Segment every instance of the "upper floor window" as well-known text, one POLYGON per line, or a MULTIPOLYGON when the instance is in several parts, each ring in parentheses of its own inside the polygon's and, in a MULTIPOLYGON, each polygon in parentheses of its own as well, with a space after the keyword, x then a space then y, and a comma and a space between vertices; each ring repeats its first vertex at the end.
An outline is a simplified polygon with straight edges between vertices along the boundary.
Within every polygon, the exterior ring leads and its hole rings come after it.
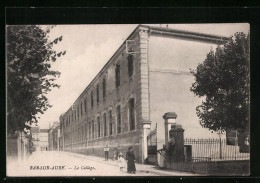
POLYGON ((80 109, 79 110, 80 106, 78 105, 77 110, 77 115, 79 119, 79 115, 80 109))
POLYGON ((134 65, 133 64, 133 55, 129 55, 128 58, 128 75, 130 78, 133 74, 134 65))
POLYGON ((117 133, 121 133, 121 108, 119 104, 116 109, 117 117, 117 133))
POLYGON ((129 101, 129 119, 130 131, 135 130, 135 101, 132 97, 129 101))
POLYGON ((106 96, 106 78, 103 78, 102 84, 103 88, 103 100, 106 96))
POLYGON ((73 111, 70 111, 70 122, 74 121, 73 120, 73 115, 72 117, 73 112, 72 114, 73 111))
POLYGON ((98 83, 96 87, 97 97, 97 105, 99 102, 99 87, 98 83))
POLYGON ((84 111, 87 112, 87 99, 84 99, 84 111))
POLYGON ((81 102, 81 116, 83 113, 83 102, 81 102))
POLYGON ((91 91, 91 105, 92 109, 94 105, 93 92, 94 91, 91 91))
POLYGON ((120 65, 118 64, 116 64, 115 74, 116 80, 116 87, 119 87, 120 85, 120 65))

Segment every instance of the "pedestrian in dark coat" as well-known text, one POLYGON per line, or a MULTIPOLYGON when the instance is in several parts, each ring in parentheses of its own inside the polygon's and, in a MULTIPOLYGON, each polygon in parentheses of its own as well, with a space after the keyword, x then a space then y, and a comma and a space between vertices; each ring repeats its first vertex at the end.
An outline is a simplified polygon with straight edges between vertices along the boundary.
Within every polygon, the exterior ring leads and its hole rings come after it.
POLYGON ((128 151, 126 154, 127 168, 127 172, 130 173, 134 173, 134 175, 136 171, 135 162, 135 157, 134 152, 131 146, 130 148, 129 146, 128 151))

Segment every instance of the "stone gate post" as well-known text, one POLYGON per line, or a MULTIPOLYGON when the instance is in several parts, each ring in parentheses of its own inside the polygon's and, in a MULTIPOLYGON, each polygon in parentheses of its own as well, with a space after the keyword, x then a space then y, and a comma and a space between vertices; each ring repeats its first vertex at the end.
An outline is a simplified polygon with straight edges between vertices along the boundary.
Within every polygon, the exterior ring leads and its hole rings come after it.
POLYGON ((179 161, 183 161, 185 160, 184 149, 184 130, 180 124, 173 124, 169 133, 170 139, 173 138, 175 141, 175 143, 173 147, 171 157, 172 155, 172 159, 174 162, 179 161))

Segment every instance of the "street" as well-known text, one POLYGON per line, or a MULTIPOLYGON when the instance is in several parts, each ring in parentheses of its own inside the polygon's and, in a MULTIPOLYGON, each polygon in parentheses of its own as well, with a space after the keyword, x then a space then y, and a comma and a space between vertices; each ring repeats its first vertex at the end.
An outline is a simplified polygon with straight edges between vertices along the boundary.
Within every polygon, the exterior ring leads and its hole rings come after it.
POLYGON ((136 174, 128 174, 125 166, 122 172, 117 164, 117 161, 105 161, 104 158, 93 156, 88 156, 81 154, 65 152, 53 151, 37 151, 32 154, 28 159, 22 162, 7 162, 7 176, 19 176, 23 177, 44 176, 59 176, 63 177, 70 176, 88 176, 92 177, 99 176, 196 176, 196 174, 189 173, 185 172, 179 172, 168 170, 158 170, 155 166, 151 165, 144 165, 136 163, 136 174))
POLYGON ((125 167, 121 172, 116 162, 107 163, 105 160, 101 160, 104 162, 100 162, 101 158, 97 158, 100 160, 93 161, 84 157, 88 156, 72 153, 61 152, 55 151, 39 151, 33 153, 26 162, 17 163, 13 162, 7 164, 7 175, 14 176, 154 176, 157 174, 148 173, 137 171, 136 174, 128 174, 125 167))

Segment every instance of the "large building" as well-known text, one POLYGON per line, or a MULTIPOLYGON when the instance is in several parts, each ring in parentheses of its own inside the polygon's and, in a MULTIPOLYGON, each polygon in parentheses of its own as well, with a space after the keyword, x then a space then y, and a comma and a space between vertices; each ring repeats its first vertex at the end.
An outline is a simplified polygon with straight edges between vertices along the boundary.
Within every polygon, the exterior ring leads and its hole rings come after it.
POLYGON ((50 127, 48 131, 48 150, 51 151, 59 151, 60 149, 60 123, 58 122, 54 122, 50 127))
POLYGON ((138 162, 143 162, 147 157, 147 137, 149 129, 153 130, 157 123, 157 129, 158 148, 161 148, 164 138, 164 122, 162 117, 165 112, 174 112, 178 115, 177 121, 182 124, 185 131, 185 137, 199 138, 202 137, 216 137, 217 134, 212 133, 207 129, 203 129, 200 125, 195 109, 197 105, 201 104, 201 99, 196 98, 190 90, 191 83, 194 81, 194 76, 190 73, 190 69, 195 69, 197 65, 203 61, 210 50, 215 48, 229 39, 229 38, 212 35, 178 30, 167 28, 139 25, 129 36, 125 42, 118 49, 92 81, 85 89, 73 104, 64 114, 60 116, 61 136, 61 145, 65 151, 71 151, 102 156, 104 155, 103 147, 107 144, 110 148, 110 152, 113 152, 116 147, 120 147, 122 152, 126 152, 129 146, 133 147, 138 162))
POLYGON ((37 127, 33 127, 31 128, 32 140, 33 143, 36 151, 46 151, 48 148, 48 129, 40 129, 40 128, 38 125, 37 127))

